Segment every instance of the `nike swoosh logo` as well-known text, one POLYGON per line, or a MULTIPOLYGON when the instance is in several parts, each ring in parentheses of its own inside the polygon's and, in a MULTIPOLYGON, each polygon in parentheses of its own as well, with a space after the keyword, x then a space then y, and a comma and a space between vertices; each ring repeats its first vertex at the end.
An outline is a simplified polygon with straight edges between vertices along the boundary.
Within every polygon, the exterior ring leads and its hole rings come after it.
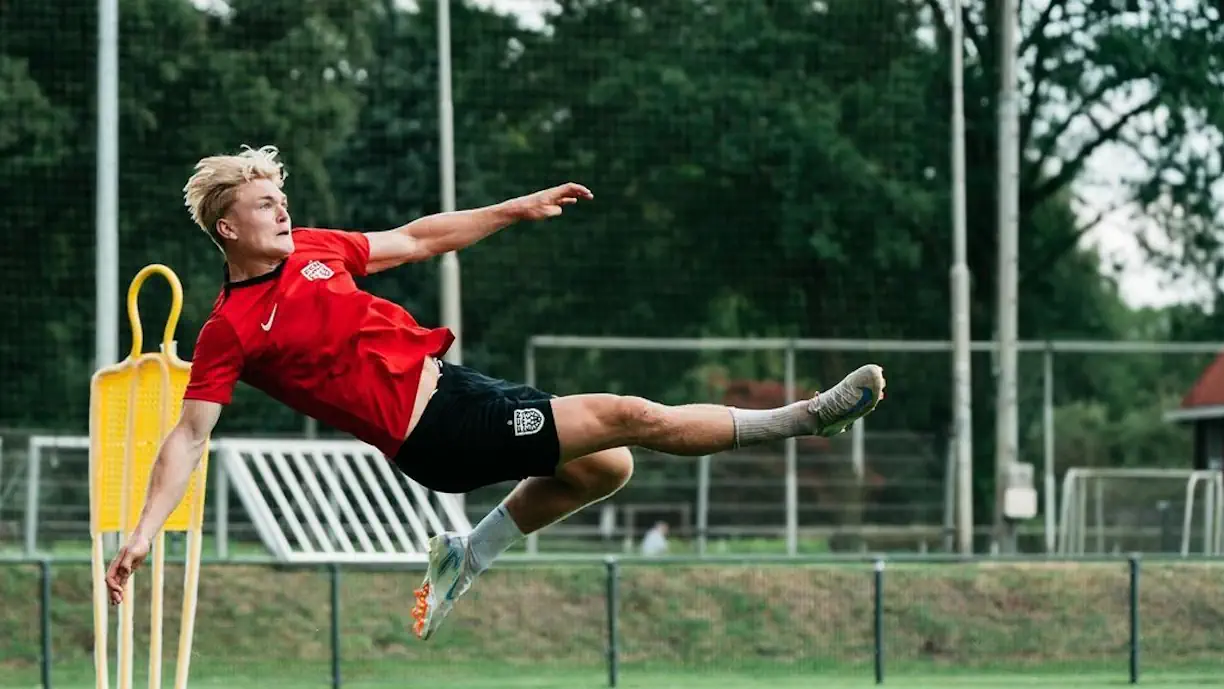
POLYGON ((440 564, 438 570, 439 575, 443 574, 452 566, 456 566, 459 564, 460 554, 455 550, 451 548, 440 564))
POLYGON ((261 323, 261 327, 265 332, 270 331, 273 321, 275 317, 278 304, 276 304, 273 309, 266 323, 261 323))
POLYGON ((868 406, 873 400, 873 394, 871 388, 861 388, 861 394, 860 398, 852 408, 849 413, 854 414, 859 412, 868 406))
POLYGON ((871 388, 859 388, 859 394, 858 401, 841 415, 837 419, 834 423, 840 423, 848 419, 859 414, 871 404, 871 388))
MULTIPOLYGON (((451 549, 439 567, 439 576, 445 574, 449 569, 453 567, 457 569, 461 567, 462 557, 461 551, 451 549)), ((454 595, 462 577, 457 575, 445 595, 445 600, 449 601, 454 600, 454 595)))
POLYGON ((873 400, 873 394, 870 388, 860 388, 860 397, 850 408, 846 410, 832 421, 833 424, 841 423, 850 418, 858 414, 871 404, 873 400))

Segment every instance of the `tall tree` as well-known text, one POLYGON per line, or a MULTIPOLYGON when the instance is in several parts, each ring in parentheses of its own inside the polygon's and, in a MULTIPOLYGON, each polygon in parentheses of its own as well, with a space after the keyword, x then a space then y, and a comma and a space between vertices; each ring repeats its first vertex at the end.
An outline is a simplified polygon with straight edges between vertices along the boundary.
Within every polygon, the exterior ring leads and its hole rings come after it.
MULTIPOLYGON (((122 0, 120 8, 120 279, 155 261, 169 264, 183 279, 188 302, 180 326, 180 351, 185 357, 220 285, 220 258, 183 209, 182 186, 199 156, 234 150, 241 144, 280 143, 291 171, 287 184, 304 216, 333 213, 334 203, 323 160, 351 132, 360 104, 356 90, 370 59, 366 5, 332 0, 301 2, 230 2, 223 12, 202 9, 188 1, 122 0)), ((15 284, 40 286, 38 291, 23 297, 39 311, 12 335, 14 355, 3 364, 29 393, 24 404, 3 403, 3 423, 79 427, 85 420, 88 378, 93 369, 93 240, 96 16, 93 2, 17 3, 0 15, 0 77, 4 86, 0 107, 21 108, 13 116, 0 118, 0 144, 10 146, 0 168, 15 209, 4 229, 16 258, 11 276, 15 284), (56 49, 48 49, 48 36, 56 37, 56 49)), ((150 285, 140 307, 149 331, 166 313, 169 298, 159 285, 150 285)), ((291 416, 262 407, 244 419, 249 426, 268 428, 293 421, 291 416)), ((129 328, 121 327, 121 352, 126 352, 129 328)))
MULTIPOLYGON (((1018 58, 1022 85, 1020 143, 1022 153, 1020 215, 1022 228, 1043 203, 1074 190, 1096 154, 1114 147, 1135 162, 1134 170, 1120 171, 1125 191, 1117 206, 1135 208, 1162 228, 1172 246, 1152 249, 1167 268, 1205 271, 1213 280, 1222 276, 1218 259, 1221 190, 1216 185, 1222 171, 1218 150, 1224 123, 1224 98, 1218 78, 1224 71, 1224 25, 1220 3, 1201 0, 1044 0, 1024 5, 1018 58)), ((993 165, 997 132, 993 124, 998 92, 1000 0, 977 0, 966 3, 964 13, 967 59, 965 91, 969 128, 967 146, 971 157, 993 165)), ((1054 266, 1114 207, 1080 221, 1075 231, 1033 253, 1025 253, 1021 268, 1024 282, 1054 266)), ((970 217, 992 218, 996 191, 990 177, 971 178, 970 217)), ((935 19, 941 45, 946 46, 950 36, 949 9, 942 0, 925 0, 935 19)), ((984 232, 974 237, 988 255, 993 249, 994 233, 984 232)), ((975 275, 983 278, 985 266, 977 265, 975 275)))

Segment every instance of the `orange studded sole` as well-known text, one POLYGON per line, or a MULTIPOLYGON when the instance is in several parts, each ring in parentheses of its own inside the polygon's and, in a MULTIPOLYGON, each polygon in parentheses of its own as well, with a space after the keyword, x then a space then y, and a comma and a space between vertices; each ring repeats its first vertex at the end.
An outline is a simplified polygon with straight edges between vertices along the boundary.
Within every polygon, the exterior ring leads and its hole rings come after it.
POLYGON ((415 590, 415 603, 411 614, 414 621, 413 628, 415 635, 420 639, 423 633, 426 617, 429 611, 429 607, 427 599, 431 588, 430 582, 425 582, 422 587, 415 590))

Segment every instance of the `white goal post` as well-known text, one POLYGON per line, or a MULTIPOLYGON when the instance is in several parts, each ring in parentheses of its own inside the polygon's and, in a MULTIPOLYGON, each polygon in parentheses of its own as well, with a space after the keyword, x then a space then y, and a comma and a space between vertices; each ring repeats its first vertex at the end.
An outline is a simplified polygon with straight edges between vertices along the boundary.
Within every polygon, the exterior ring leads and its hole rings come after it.
POLYGON ((1160 502, 1169 510, 1181 505, 1177 523, 1180 527, 1179 554, 1187 557, 1192 551, 1214 556, 1224 551, 1224 473, 1214 471, 1150 468, 1081 468, 1068 469, 1063 479, 1058 536, 1058 555, 1081 555, 1092 550, 1099 552, 1107 550, 1107 538, 1120 539, 1126 534, 1151 525, 1150 520, 1137 515, 1155 509, 1160 502), (1196 514, 1202 518, 1200 538, 1194 539, 1196 514), (1095 537, 1095 548, 1089 548, 1088 536, 1095 537), (1129 519, 1124 520, 1118 515, 1131 512, 1129 519))

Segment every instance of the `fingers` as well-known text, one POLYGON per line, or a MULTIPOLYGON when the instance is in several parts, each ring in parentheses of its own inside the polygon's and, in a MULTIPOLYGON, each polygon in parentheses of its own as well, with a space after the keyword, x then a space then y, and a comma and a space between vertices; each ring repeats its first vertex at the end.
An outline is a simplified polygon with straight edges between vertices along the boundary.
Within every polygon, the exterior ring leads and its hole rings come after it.
POLYGON ((109 598, 112 605, 117 605, 122 602, 123 590, 124 584, 129 573, 123 561, 125 556, 124 551, 121 551, 116 557, 109 568, 105 578, 105 582, 108 589, 109 598))
POLYGON ((554 189, 555 195, 560 198, 569 199, 568 203, 572 203, 580 198, 589 200, 593 198, 593 193, 586 187, 580 184, 571 182, 559 186, 554 189))
POLYGON ((521 217, 535 219, 555 217, 562 214, 564 206, 576 204, 580 200, 589 200, 594 198, 593 193, 586 187, 577 183, 569 182, 555 187, 539 191, 524 199, 520 206, 521 217))
POLYGON ((134 568, 133 557, 127 548, 123 547, 115 557, 105 577, 110 599, 112 606, 122 603, 125 586, 134 568))
POLYGON ((580 184, 574 183, 568 183, 565 186, 568 193, 574 196, 584 198, 588 200, 593 199, 593 193, 586 187, 580 184))
POLYGON ((109 573, 106 577, 106 584, 108 591, 108 595, 111 605, 117 605, 122 602, 123 594, 123 586, 117 574, 109 573))

